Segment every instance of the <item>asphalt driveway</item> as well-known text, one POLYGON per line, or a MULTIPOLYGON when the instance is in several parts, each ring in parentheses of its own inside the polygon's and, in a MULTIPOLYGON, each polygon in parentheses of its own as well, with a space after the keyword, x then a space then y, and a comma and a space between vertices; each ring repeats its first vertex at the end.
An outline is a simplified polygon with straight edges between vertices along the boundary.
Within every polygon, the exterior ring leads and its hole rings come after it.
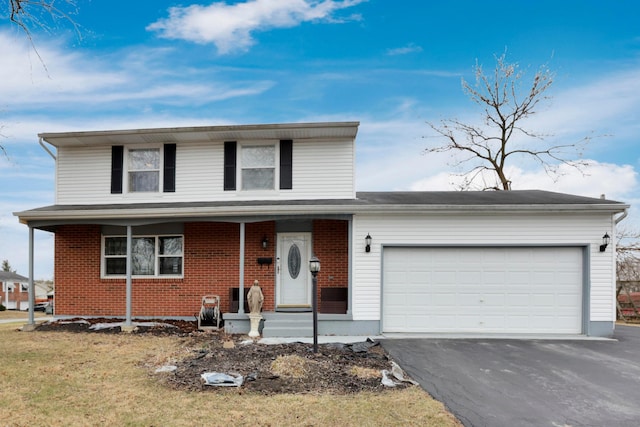
POLYGON ((619 341, 459 339, 386 339, 380 341, 395 361, 432 396, 443 403, 465 426, 563 426, 640 426, 640 327, 617 326, 615 337, 619 341))

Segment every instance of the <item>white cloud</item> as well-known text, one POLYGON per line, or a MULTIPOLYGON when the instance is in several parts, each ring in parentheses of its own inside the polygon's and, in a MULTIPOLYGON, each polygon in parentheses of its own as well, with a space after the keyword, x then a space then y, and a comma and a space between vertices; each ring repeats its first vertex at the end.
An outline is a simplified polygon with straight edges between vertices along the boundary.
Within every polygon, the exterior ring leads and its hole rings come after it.
MULTIPOLYGON (((20 201, 9 200, 1 193, 0 197, 3 201, 3 210, 0 214, 0 260, 8 259, 13 268, 20 274, 28 277, 29 251, 29 234, 27 226, 19 223, 17 217, 13 216, 12 212, 25 210, 33 207, 30 202, 41 197, 41 194, 33 194, 29 192, 22 192, 20 201)), ((34 231, 34 279, 52 279, 53 267, 53 234, 46 232, 34 231)))
MULTIPOLYGON (((538 189, 594 197, 599 197, 603 194, 609 199, 625 201, 636 193, 639 187, 638 172, 630 165, 620 165, 598 162, 594 160, 587 160, 589 165, 584 174, 572 167, 565 165, 560 166, 560 175, 556 181, 542 169, 526 170, 516 167, 507 168, 507 174, 511 181, 513 190, 538 189)), ((412 191, 457 190, 463 181, 462 177, 445 172, 441 172, 417 181, 409 185, 412 191)), ((492 175, 486 174, 475 179, 471 187, 482 188, 488 183, 493 186, 495 179, 492 175)))
POLYGON ((75 109, 79 104, 94 107, 103 104, 119 104, 133 102, 147 103, 153 101, 170 105, 201 105, 205 103, 260 94, 270 89, 275 84, 269 80, 230 82, 211 79, 211 70, 185 70, 175 65, 171 68, 150 66, 154 61, 163 60, 167 50, 139 48, 135 53, 116 52, 111 56, 94 57, 91 53, 80 50, 69 52, 57 43, 39 44, 38 50, 44 65, 33 55, 31 46, 5 32, 0 32, 0 55, 3 59, 3 65, 0 69, 0 92, 3 96, 3 102, 12 110, 25 106, 32 108, 44 104, 55 104, 57 110, 68 105, 75 109))
MULTIPOLYGON (((541 106, 535 115, 525 123, 525 128, 551 135, 548 139, 560 143, 574 143, 586 137, 610 136, 604 142, 615 141, 630 138, 636 139, 640 129, 640 74, 640 67, 636 66, 602 75, 595 79, 584 84, 557 91, 550 90, 551 100, 547 106, 541 106)), ((595 149, 602 140, 597 138, 589 149, 595 149)), ((564 84, 566 88, 568 82, 556 80, 556 84, 564 84)))
POLYGON ((387 55, 391 56, 402 55, 413 53, 418 53, 423 51, 422 47, 411 43, 406 46, 398 48, 388 49, 387 51, 387 55))
MULTIPOLYGON (((182 39, 202 44, 213 43, 221 55, 236 51, 247 51, 255 42, 252 33, 278 28, 288 28, 297 26, 304 22, 322 21, 335 23, 345 21, 334 16, 335 12, 357 5, 366 0, 345 0, 341 1, 327 0, 250 0, 245 2, 231 5, 221 2, 215 2, 207 6, 197 5, 169 8, 169 18, 159 20, 149 25, 146 30, 157 31, 161 37, 172 39, 182 39)), ((358 19, 358 16, 351 16, 349 20, 358 19)))

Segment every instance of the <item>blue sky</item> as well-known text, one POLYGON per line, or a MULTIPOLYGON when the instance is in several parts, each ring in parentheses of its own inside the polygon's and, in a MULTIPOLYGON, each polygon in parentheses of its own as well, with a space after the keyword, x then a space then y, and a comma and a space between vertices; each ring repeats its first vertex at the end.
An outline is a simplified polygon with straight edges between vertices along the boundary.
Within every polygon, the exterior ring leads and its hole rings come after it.
MULTIPOLYGON (((549 100, 527 124, 529 128, 550 135, 551 142, 574 143, 586 136, 597 136, 586 147, 582 157, 591 163, 586 176, 569 169, 554 183, 537 164, 521 160, 509 168, 514 190, 536 188, 595 197, 602 195, 634 205, 640 202, 638 172, 640 168, 640 38, 640 3, 633 1, 519 1, 325 0, 258 0, 196 3, 159 0, 151 2, 76 0, 79 35, 64 21, 51 24, 49 33, 34 28, 33 39, 46 71, 23 33, 5 19, 0 22, 0 133, 9 158, 0 158, 0 260, 7 259, 22 274, 27 274, 27 230, 11 213, 54 203, 54 161, 37 145, 37 133, 148 127, 356 120, 361 122, 357 143, 357 190, 452 190, 456 180, 449 156, 422 154, 434 135, 425 123, 451 117, 470 122, 478 121, 478 110, 461 91, 461 78, 472 81, 475 61, 492 70, 495 56, 504 53, 530 76, 544 63, 556 74, 549 100)), ((35 278, 53 278, 53 236, 37 231, 35 278)), ((626 227, 640 228, 638 209, 632 208, 626 227)))

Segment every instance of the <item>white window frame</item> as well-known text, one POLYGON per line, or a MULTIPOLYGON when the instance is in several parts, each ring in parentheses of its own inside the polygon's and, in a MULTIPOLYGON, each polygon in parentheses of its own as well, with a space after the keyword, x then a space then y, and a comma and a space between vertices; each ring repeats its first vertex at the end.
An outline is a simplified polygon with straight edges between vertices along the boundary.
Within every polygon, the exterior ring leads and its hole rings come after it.
POLYGON ((123 167, 124 171, 123 176, 123 193, 134 194, 158 194, 163 192, 164 172, 164 152, 163 145, 137 145, 125 146, 125 150, 123 162, 123 167), (129 177, 131 172, 136 172, 136 170, 130 170, 129 166, 130 152, 138 150, 157 150, 159 154, 158 181, 158 190, 142 191, 130 191, 130 181, 129 177))
POLYGON ((279 188, 280 170, 280 146, 279 141, 245 141, 237 144, 237 169, 236 173, 237 191, 244 193, 258 193, 263 194, 266 192, 271 192, 275 193, 279 188), (244 169, 242 162, 242 152, 243 148, 255 147, 259 147, 262 146, 269 146, 274 147, 274 177, 273 188, 263 189, 243 189, 243 184, 242 173, 244 169))
MULTIPOLYGON (((171 234, 134 235, 133 239, 142 238, 154 238, 154 275, 136 275, 132 274, 132 278, 141 279, 154 279, 177 278, 183 278, 185 265, 184 234, 171 234), (168 255, 159 255, 160 245, 160 239, 164 237, 180 237, 182 240, 182 252, 179 256, 174 254, 168 255), (177 257, 182 258, 182 267, 180 274, 160 274, 160 258, 177 257)), ((126 274, 107 274, 106 269, 106 258, 123 258, 123 255, 105 255, 106 238, 126 238, 126 235, 102 235, 101 244, 101 278, 106 279, 121 279, 126 277, 126 274)))

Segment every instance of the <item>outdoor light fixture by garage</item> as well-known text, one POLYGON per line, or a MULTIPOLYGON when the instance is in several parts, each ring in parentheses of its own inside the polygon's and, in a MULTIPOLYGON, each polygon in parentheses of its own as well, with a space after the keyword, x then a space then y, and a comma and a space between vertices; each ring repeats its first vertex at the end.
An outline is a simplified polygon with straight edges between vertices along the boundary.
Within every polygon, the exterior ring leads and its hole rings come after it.
POLYGON ((266 250, 268 246, 268 240, 266 236, 264 236, 261 242, 261 243, 263 250, 266 250))
POLYGON ((602 245, 600 245, 600 252, 604 252, 610 242, 610 237, 606 231, 604 235, 602 238, 602 245))
POLYGON ((365 245, 365 252, 369 253, 371 250, 372 236, 371 238, 369 232, 365 238, 366 247, 365 245))
POLYGON ((317 308, 317 275, 320 270, 320 261, 314 254, 309 261, 309 269, 312 275, 312 300, 313 322, 313 352, 316 353, 318 352, 318 331, 317 308))

